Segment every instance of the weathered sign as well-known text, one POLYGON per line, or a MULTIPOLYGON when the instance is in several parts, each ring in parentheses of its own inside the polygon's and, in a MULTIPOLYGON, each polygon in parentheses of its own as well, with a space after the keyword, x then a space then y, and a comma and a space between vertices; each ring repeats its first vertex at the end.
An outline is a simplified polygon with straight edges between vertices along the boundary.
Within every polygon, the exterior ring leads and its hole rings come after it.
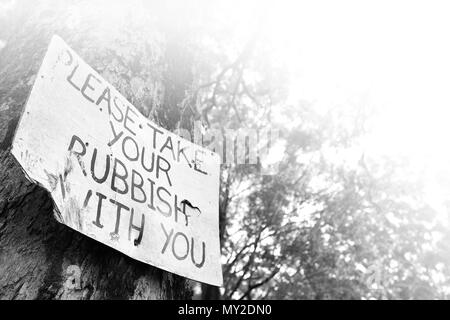
POLYGON ((19 162, 30 180, 41 185, 50 192, 55 204, 55 217, 60 222, 135 259, 192 279, 218 286, 223 285, 220 258, 218 215, 220 159, 218 155, 162 128, 147 119, 113 87, 79 57, 61 38, 54 36, 34 84, 14 138, 12 153, 19 162))

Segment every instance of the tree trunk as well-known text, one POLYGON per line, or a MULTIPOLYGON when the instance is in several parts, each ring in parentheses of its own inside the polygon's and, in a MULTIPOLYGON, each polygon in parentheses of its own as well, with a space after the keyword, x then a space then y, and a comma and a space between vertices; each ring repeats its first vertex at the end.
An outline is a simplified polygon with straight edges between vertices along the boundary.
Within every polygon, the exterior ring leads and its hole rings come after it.
MULTIPOLYGON (((44 190, 28 182, 21 171, 17 162, 9 152, 14 132, 46 50, 53 34, 58 34, 89 64, 100 73, 144 114, 167 129, 174 130, 180 123, 180 106, 186 91, 192 83, 192 60, 184 41, 176 36, 176 30, 155 20, 157 12, 151 7, 141 7, 136 3, 123 2, 114 10, 110 10, 111 5, 106 1, 63 2, 58 0, 42 2, 32 1, 19 1, 5 14, 0 16, 0 39, 7 44, 0 52, 0 281, 0 299, 169 299, 190 298, 193 292, 185 279, 134 260, 57 222, 53 216, 50 195, 44 190)), ((189 127, 189 121, 183 121, 183 127, 189 127)), ((190 116, 183 114, 183 120, 190 116)))

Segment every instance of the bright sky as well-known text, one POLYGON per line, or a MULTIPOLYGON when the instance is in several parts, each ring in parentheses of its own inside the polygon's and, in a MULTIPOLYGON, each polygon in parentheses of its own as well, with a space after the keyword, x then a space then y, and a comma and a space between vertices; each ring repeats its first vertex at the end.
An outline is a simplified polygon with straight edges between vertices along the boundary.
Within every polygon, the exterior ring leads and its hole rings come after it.
POLYGON ((427 167, 430 197, 436 203, 448 196, 450 189, 450 143, 447 142, 450 136, 450 2, 439 1, 318 1, 302 2, 268 1, 267 33, 274 44, 274 55, 289 64, 293 73, 291 91, 293 97, 314 102, 315 107, 325 109, 345 106, 359 97, 367 97, 368 103, 375 106, 381 113, 374 121, 374 133, 365 144, 368 150, 375 153, 406 156, 419 168, 427 167))
POLYGON ((386 114, 382 127, 385 136, 390 139, 384 143, 393 144, 398 142, 401 149, 416 152, 418 144, 431 151, 442 144, 431 141, 439 138, 439 134, 449 133, 447 118, 450 114, 450 97, 447 93, 450 85, 450 3, 431 1, 338 1, 317 1, 288 6, 283 6, 283 1, 276 1, 273 8, 271 19, 272 36, 279 45, 280 55, 287 59, 297 73, 292 88, 292 93, 301 98, 317 101, 319 107, 330 107, 347 103, 356 96, 369 95, 371 103, 381 107, 386 114))

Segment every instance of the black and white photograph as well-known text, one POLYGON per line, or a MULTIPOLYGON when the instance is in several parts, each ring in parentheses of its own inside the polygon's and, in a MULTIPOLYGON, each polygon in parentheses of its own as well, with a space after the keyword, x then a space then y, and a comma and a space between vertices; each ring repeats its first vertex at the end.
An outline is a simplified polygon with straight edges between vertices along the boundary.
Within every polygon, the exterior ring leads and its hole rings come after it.
POLYGON ((190 319, 249 315, 268 319, 284 307, 273 302, 324 300, 450 300, 450 45, 450 3, 445 1, 393 1, 175 0, 0 0, 0 300, 178 300, 163 307, 171 314, 190 319))

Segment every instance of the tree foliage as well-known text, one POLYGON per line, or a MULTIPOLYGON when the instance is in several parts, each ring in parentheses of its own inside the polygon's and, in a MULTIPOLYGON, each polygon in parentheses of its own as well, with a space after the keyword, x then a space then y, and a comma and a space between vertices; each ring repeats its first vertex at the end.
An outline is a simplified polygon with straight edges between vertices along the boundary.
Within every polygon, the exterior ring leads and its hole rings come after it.
POLYGON ((209 45, 202 54, 211 65, 199 69, 196 105, 202 116, 203 125, 207 128, 270 128, 281 131, 279 141, 283 146, 283 156, 274 175, 263 175, 260 165, 224 164, 222 174, 220 215, 221 219, 223 264, 225 284, 221 292, 224 299, 372 299, 416 299, 443 298, 447 296, 448 271, 446 267, 448 255, 443 248, 448 233, 437 213, 427 202, 421 178, 406 159, 379 156, 365 151, 364 139, 370 132, 369 121, 376 111, 363 96, 348 106, 331 108, 324 112, 309 101, 289 101, 287 85, 288 65, 274 63, 269 54, 270 45, 257 29, 240 46, 240 52, 227 56, 223 55, 230 43, 219 34, 215 43, 216 52, 211 52, 209 45))
POLYGON ((207 286, 202 286, 204 298, 221 296, 226 299, 368 299, 373 298, 402 299, 447 298, 450 278, 448 241, 450 234, 435 210, 427 204, 421 178, 405 160, 374 155, 364 149, 364 138, 368 133, 367 121, 373 116, 374 109, 363 99, 343 107, 331 107, 325 111, 317 108, 313 101, 298 101, 290 99, 289 66, 286 61, 274 59, 272 45, 265 36, 265 18, 268 13, 256 6, 254 16, 244 18, 251 27, 237 33, 232 24, 239 23, 238 16, 224 16, 220 5, 215 1, 184 4, 171 2, 163 4, 133 2, 128 11, 113 10, 108 2, 67 1, 62 4, 55 3, 46 10, 36 10, 35 6, 19 10, 13 15, 0 15, 0 39, 16 42, 0 50, 0 107, 3 113, 0 120, 2 139, 6 147, 9 139, 7 126, 15 121, 32 82, 28 76, 36 72, 37 64, 26 65, 23 61, 36 61, 36 55, 42 55, 43 45, 36 51, 26 43, 41 43, 57 30, 67 37, 81 55, 147 116, 173 131, 181 128, 193 131, 194 123, 201 123, 203 132, 271 129, 281 132, 278 140, 280 157, 275 174, 265 175, 261 163, 249 164, 226 163, 222 166, 220 198, 220 234, 223 258, 224 286, 219 292, 207 286), (26 80, 15 82, 9 81, 19 67, 26 80), (28 48, 19 59, 14 59, 20 45, 28 48), (106 24, 101 28, 91 26, 100 22, 106 24), (109 32, 95 33, 106 28, 109 32))

